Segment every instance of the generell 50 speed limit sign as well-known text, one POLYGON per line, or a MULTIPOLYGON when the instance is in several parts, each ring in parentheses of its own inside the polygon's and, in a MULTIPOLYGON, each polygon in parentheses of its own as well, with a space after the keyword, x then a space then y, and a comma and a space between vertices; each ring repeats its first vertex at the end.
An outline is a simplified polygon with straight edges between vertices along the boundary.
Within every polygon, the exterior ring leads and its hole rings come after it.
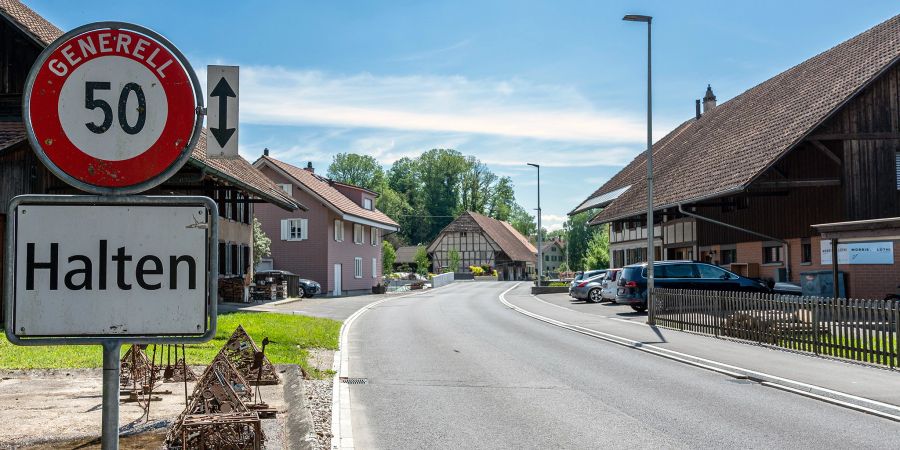
POLYGON ((202 126, 202 95, 195 73, 180 52, 162 36, 137 25, 115 22, 103 22, 83 26, 67 33, 43 51, 29 74, 24 99, 25 120, 31 144, 47 167, 62 180, 84 191, 100 194, 126 194, 142 192, 163 182, 178 170, 189 158, 202 126))

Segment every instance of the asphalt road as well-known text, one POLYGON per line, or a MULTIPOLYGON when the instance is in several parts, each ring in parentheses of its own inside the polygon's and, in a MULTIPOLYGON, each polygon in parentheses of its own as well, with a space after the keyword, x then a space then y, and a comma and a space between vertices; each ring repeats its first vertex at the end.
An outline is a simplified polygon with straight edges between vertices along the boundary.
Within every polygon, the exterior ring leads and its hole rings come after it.
POLYGON ((354 323, 349 333, 350 377, 368 377, 369 385, 351 385, 355 448, 365 449, 478 448, 706 448, 889 448, 900 442, 900 424, 650 355, 549 325, 505 308, 496 297, 514 283, 461 282, 423 295, 390 300, 368 311, 354 323))

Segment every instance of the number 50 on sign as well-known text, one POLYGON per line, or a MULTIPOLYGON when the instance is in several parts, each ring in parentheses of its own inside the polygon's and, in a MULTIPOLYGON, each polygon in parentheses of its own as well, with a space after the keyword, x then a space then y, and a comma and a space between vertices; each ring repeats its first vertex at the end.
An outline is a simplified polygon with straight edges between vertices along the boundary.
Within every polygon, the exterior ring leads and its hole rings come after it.
POLYGON ((136 25, 110 22, 86 25, 66 34, 68 38, 56 41, 42 53, 29 75, 24 100, 25 118, 32 146, 51 171, 66 182, 84 191, 101 194, 115 193, 122 194, 141 192, 159 184, 172 175, 187 161, 202 126, 202 96, 196 76, 188 63, 173 45, 152 31, 136 25))

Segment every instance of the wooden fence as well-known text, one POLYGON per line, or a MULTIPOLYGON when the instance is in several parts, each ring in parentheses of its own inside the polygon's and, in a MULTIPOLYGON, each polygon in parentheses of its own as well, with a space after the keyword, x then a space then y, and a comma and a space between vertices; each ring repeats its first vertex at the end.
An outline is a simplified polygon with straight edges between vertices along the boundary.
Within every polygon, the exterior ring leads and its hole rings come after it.
POLYGON ((900 314, 900 301, 838 299, 754 293, 664 289, 656 288, 654 292, 649 319, 658 326, 680 330, 741 339, 806 352, 894 367, 900 364, 898 349, 900 314))

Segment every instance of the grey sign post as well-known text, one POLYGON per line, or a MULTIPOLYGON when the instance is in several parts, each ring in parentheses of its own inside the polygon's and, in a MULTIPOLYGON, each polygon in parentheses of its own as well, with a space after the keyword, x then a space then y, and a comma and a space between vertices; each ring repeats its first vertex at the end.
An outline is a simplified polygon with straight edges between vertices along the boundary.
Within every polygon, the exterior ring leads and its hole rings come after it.
POLYGON ((102 448, 118 450, 119 356, 122 344, 205 342, 214 336, 216 327, 218 211, 215 202, 206 197, 158 197, 136 196, 166 181, 187 162, 199 138, 203 122, 203 95, 198 79, 184 55, 164 37, 142 26, 120 22, 99 22, 72 29, 45 48, 37 58, 26 80, 23 113, 28 139, 38 158, 56 177, 91 196, 20 196, 12 200, 8 209, 5 298, 7 310, 6 335, 14 345, 53 345, 98 344, 103 346, 103 379, 102 448))
POLYGON ((208 197, 190 196, 58 196, 26 195, 14 198, 8 208, 4 289, 7 337, 14 345, 61 345, 98 344, 103 346, 103 387, 102 444, 104 449, 118 447, 120 352, 122 344, 170 343, 175 344, 206 342, 216 333, 218 253, 218 212, 216 203, 208 197))

